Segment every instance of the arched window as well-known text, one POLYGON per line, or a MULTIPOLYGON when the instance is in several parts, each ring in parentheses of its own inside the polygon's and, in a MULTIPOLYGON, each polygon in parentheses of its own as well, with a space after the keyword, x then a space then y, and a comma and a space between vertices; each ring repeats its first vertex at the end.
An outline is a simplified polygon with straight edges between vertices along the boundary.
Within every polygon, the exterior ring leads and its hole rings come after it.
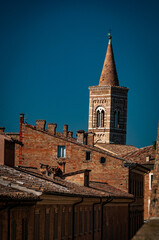
POLYGON ((104 127, 104 108, 103 107, 99 107, 96 109, 97 123, 97 127, 104 127))
POLYGON ((119 125, 120 113, 119 111, 115 110, 114 115, 114 128, 119 128, 119 125))

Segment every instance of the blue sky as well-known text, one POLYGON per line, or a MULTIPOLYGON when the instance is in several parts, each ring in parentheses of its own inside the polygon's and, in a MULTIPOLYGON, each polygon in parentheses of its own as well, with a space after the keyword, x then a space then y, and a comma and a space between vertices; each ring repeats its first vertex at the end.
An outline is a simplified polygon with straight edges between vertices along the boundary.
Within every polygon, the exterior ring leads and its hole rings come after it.
POLYGON ((0 30, 1 34, 0 43, 0 77, 1 85, 0 104, 1 108, 0 115, 0 126, 5 126, 7 132, 15 132, 19 131, 19 115, 22 111, 25 114, 27 122, 34 125, 37 119, 46 119, 47 122, 56 122, 58 126, 58 131, 62 131, 63 125, 68 124, 70 130, 74 131, 74 137, 77 130, 82 129, 87 131, 88 125, 88 114, 89 96, 88 87, 98 85, 108 43, 107 34, 111 28, 112 32, 112 41, 118 75, 120 86, 129 87, 128 105, 127 144, 129 144, 141 147, 149 145, 156 139, 159 114, 159 98, 158 94, 159 88, 159 68, 158 64, 159 48, 159 19, 158 14, 159 4, 157 0, 147 1, 119 1, 115 0, 109 1, 96 0, 88 1, 63 1, 32 0, 16 1, 8 0, 1 2, 0 15, 0 30))

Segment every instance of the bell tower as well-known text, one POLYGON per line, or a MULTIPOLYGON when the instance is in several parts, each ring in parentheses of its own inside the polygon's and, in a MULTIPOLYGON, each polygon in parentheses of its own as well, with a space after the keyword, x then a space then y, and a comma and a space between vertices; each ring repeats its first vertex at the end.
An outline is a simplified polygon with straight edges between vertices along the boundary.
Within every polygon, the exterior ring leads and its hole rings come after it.
POLYGON ((113 52, 112 43, 112 38, 109 33, 109 40, 107 50, 103 67, 101 75, 98 86, 93 86, 89 87, 90 96, 89 99, 89 116, 88 131, 95 133, 94 139, 94 143, 107 143, 122 144, 126 144, 126 137, 127 115, 127 98, 128 88, 119 86, 119 83, 115 63, 113 52))

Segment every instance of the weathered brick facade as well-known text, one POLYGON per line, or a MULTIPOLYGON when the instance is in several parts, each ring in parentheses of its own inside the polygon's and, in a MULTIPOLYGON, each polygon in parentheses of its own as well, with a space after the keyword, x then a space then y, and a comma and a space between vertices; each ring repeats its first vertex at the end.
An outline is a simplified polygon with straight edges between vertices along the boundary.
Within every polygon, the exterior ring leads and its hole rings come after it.
MULTIPOLYGON (((79 141, 73 138, 68 137, 64 137, 64 133, 54 135, 48 132, 48 130, 44 131, 40 130, 33 126, 25 124, 24 123, 22 128, 23 134, 22 160, 22 166, 35 167, 40 168, 40 163, 52 166, 57 166, 61 163, 61 168, 63 172, 63 162, 65 165, 65 173, 66 173, 83 169, 89 169, 93 171, 90 174, 90 180, 93 180, 107 182, 121 189, 128 191, 128 180, 129 170, 123 166, 123 160, 104 151, 96 147, 92 147, 91 145, 81 143, 81 140, 79 141), (58 157, 58 146, 65 146, 65 157, 58 157), (90 160, 86 160, 87 153, 91 154, 90 155, 90 160), (105 158, 105 163, 100 162, 102 157, 105 158)), ((15 165, 18 166, 19 164, 19 151, 17 146, 16 151, 15 165)), ((81 135, 85 133, 80 132, 81 135)))
POLYGON ((106 55, 101 75, 99 85, 95 86, 89 87, 90 94, 89 101, 89 116, 88 131, 95 133, 94 140, 95 143, 109 143, 126 144, 126 136, 127 114, 127 96, 128 88, 123 87, 119 87, 119 83, 115 65, 114 57, 112 47, 111 40, 111 36, 110 36, 106 55))
POLYGON ((126 136, 127 114, 127 95, 128 89, 123 87, 111 86, 92 86, 94 87, 89 87, 90 92, 89 105, 89 125, 88 130, 91 132, 95 133, 94 140, 95 143, 109 143, 126 144, 126 136), (104 113, 103 119, 104 118, 102 126, 98 126, 97 122, 98 120, 98 115, 97 117, 98 108, 101 112, 103 109, 104 113), (118 121, 117 126, 115 126, 115 114, 118 114, 118 121))

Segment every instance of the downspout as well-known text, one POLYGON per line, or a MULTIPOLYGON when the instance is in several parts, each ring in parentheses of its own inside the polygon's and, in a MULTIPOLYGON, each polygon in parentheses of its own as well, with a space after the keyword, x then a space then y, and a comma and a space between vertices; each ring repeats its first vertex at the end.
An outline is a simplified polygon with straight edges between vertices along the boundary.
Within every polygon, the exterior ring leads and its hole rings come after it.
POLYGON ((75 206, 83 202, 83 196, 80 201, 73 204, 72 207, 72 240, 74 239, 74 227, 75 213, 75 206))
MULTIPOLYGON (((110 203, 113 199, 114 198, 110 198, 110 200, 108 197, 107 201, 101 203, 101 240, 103 240, 103 209, 106 204, 110 203)), ((102 200, 102 199, 101 198, 101 200, 102 200)), ((93 238, 93 240, 94 240, 94 239, 93 238)))
POLYGON ((102 198, 100 198, 100 202, 96 203, 95 202, 92 206, 93 210, 92 208, 93 212, 92 210, 93 215, 92 213, 93 217, 92 215, 93 221, 93 227, 92 236, 92 240, 96 240, 94 238, 94 218, 95 220, 94 215, 94 206, 102 203, 102 198))
POLYGON ((10 237, 10 210, 18 206, 18 204, 17 204, 15 205, 14 205, 10 207, 8 207, 8 240, 12 239, 10 237))

